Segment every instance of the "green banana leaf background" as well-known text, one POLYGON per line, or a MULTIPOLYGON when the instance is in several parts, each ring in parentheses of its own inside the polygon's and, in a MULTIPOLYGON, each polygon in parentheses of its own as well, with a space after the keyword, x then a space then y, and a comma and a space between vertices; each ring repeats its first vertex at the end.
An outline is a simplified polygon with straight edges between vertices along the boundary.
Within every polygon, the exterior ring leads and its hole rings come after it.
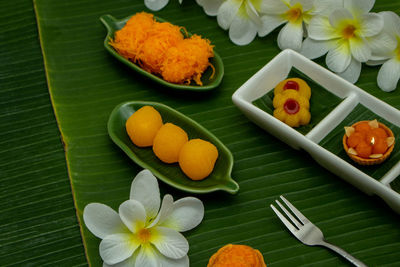
MULTIPOLYGON (((312 221, 322 229, 328 241, 340 246, 370 266, 400 266, 400 217, 390 209, 379 198, 365 194, 318 165, 305 152, 294 150, 248 121, 232 103, 231 94, 279 52, 276 42, 277 31, 264 38, 257 38, 250 45, 241 47, 230 43, 227 32, 218 27, 215 17, 209 17, 193 0, 184 0, 182 5, 173 0, 156 15, 210 39, 225 63, 225 75, 221 86, 210 92, 201 93, 172 91, 143 78, 110 56, 102 46, 106 31, 99 20, 100 15, 109 14, 121 18, 146 9, 142 0, 95 1, 17 0, 0 2, 0 103, 0 143, 0 266, 102 266, 98 252, 99 239, 95 238, 82 223, 82 212, 85 205, 91 202, 101 202, 117 209, 120 203, 128 198, 130 183, 140 168, 127 157, 109 138, 107 132, 107 120, 113 108, 122 102, 134 100, 161 102, 192 118, 209 130, 231 150, 235 159, 232 176, 241 185, 238 194, 232 195, 222 192, 197 195, 205 204, 205 218, 197 228, 185 233, 190 245, 189 257, 192 266, 206 266, 209 257, 220 247, 228 243, 247 244, 261 251, 268 266, 348 266, 347 262, 324 248, 306 246, 297 241, 285 228, 268 206, 282 193, 312 221)), ((358 86, 396 108, 400 109, 400 90, 385 94, 376 85, 377 68, 364 66, 358 86)), ((400 3, 388 0, 377 0, 373 11, 392 10, 400 15, 400 3)), ((159 181, 162 193, 171 193, 176 200, 189 194, 175 189, 159 181)))

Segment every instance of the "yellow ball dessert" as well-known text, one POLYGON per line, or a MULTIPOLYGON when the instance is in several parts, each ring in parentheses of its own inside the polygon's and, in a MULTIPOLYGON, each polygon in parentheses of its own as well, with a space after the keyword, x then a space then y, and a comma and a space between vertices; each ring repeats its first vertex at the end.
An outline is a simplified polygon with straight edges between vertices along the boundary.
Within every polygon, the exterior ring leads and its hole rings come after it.
POLYGON ((157 110, 150 106, 144 106, 138 110, 130 116, 126 122, 126 130, 132 142, 136 145, 140 147, 147 147, 153 145, 153 141, 157 133, 163 124, 161 116, 157 110))
POLYGON ((179 154, 184 144, 188 142, 188 136, 186 132, 181 128, 171 123, 166 123, 160 128, 155 137, 153 143, 153 151, 158 158, 162 161, 166 163, 173 163, 178 162, 179 154))
POLYGON ((184 144, 180 152, 179 159, 179 165, 181 169, 190 179, 195 180, 201 180, 207 177, 213 170, 216 161, 218 157, 218 150, 212 143, 205 141, 201 139, 193 139, 184 144))

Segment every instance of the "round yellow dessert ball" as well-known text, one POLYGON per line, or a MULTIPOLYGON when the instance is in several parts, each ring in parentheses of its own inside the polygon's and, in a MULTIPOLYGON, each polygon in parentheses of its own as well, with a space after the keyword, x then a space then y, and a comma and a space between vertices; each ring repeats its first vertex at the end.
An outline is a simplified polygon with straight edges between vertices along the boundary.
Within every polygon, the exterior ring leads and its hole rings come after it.
POLYGON ((193 139, 184 144, 180 152, 179 159, 179 165, 182 170, 190 179, 195 180, 201 180, 205 178, 210 175, 213 170, 215 163, 218 157, 218 151, 216 147, 211 143, 200 139, 193 139))
POLYGON ((134 144, 140 147, 145 147, 152 146, 154 138, 161 127, 163 125, 161 115, 157 110, 150 106, 144 106, 138 110, 130 116, 126 122, 126 129, 128 134, 130 138, 134 144))
POLYGON ((178 162, 179 154, 184 144, 188 142, 188 136, 186 132, 181 128, 171 123, 166 123, 160 128, 155 137, 153 143, 153 151, 158 158, 162 161, 166 163, 173 163, 178 162))

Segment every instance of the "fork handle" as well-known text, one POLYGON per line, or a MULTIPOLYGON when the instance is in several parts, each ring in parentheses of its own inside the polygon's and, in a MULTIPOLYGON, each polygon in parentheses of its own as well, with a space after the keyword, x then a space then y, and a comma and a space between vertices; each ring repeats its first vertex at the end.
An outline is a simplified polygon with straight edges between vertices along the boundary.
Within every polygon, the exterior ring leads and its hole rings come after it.
POLYGON ((356 258, 354 257, 344 250, 336 246, 325 241, 323 241, 319 244, 322 246, 324 246, 334 251, 342 256, 354 265, 358 267, 366 267, 368 266, 356 258))

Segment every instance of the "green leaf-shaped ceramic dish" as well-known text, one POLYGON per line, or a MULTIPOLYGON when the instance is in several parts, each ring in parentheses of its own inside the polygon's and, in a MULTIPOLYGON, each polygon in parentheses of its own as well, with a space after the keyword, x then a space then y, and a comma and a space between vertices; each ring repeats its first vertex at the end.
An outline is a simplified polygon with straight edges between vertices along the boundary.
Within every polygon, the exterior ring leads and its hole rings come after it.
POLYGON ((220 140, 211 133, 196 122, 179 112, 163 104, 152 102, 135 101, 119 104, 111 113, 108 123, 108 131, 111 138, 132 160, 142 167, 151 170, 156 177, 170 185, 181 190, 194 193, 207 193, 219 190, 227 191, 232 194, 236 193, 239 189, 238 185, 231 177, 231 172, 233 164, 233 157, 231 153, 220 140), (160 161, 154 154, 151 147, 145 148, 139 148, 132 143, 126 132, 125 124, 127 119, 137 110, 146 105, 153 106, 161 115, 164 123, 169 122, 176 124, 186 131, 190 139, 199 138, 213 143, 218 148, 219 156, 212 172, 208 177, 200 181, 194 181, 188 178, 181 170, 178 164, 167 164, 160 161))
MULTIPOLYGON (((104 41, 104 45, 107 51, 117 59, 142 75, 149 78, 154 81, 167 87, 180 90, 201 91, 207 91, 215 88, 221 83, 224 73, 224 68, 223 63, 221 58, 218 54, 214 48, 214 57, 210 59, 210 63, 215 67, 215 72, 213 76, 212 75, 213 71, 211 67, 208 67, 201 77, 201 80, 203 84, 202 86, 197 85, 193 82, 188 85, 171 83, 164 80, 160 77, 156 75, 150 73, 146 71, 136 64, 121 56, 109 43, 110 40, 114 38, 114 33, 120 29, 124 26, 131 16, 118 20, 110 15, 104 15, 99 18, 108 30, 107 36, 104 41)), ((159 17, 155 17, 156 20, 160 22, 167 22, 159 17)), ((190 33, 187 34, 191 35, 190 33)))

